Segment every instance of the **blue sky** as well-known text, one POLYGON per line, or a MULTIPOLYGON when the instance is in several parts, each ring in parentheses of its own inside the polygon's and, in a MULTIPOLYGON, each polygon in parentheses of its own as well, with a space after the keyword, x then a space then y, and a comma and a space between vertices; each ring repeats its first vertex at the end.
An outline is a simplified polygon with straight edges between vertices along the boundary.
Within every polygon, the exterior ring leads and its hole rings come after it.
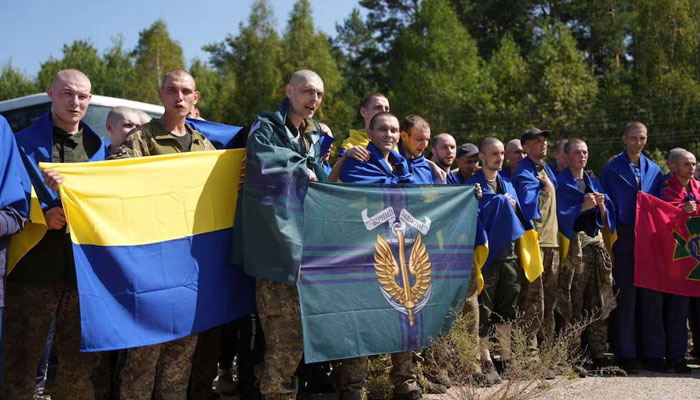
MULTIPOLYGON (((62 46, 75 40, 90 40, 101 53, 112 45, 112 39, 121 33, 126 48, 131 49, 136 45, 139 32, 161 17, 167 24, 172 38, 181 44, 187 64, 195 57, 206 60, 208 55, 200 49, 203 45, 224 40, 228 33, 237 34, 240 21, 247 20, 253 0, 169 0, 119 0, 115 1, 93 0, 64 1, 56 0, 0 0, 3 38, 0 42, 0 65, 11 58, 13 65, 32 77, 38 72, 41 63, 50 57, 62 58, 62 46)), ((341 22, 357 6, 358 0, 310 0, 315 26, 325 32, 335 36, 335 24, 341 22)), ((284 28, 295 0, 271 0, 280 33, 284 28)))

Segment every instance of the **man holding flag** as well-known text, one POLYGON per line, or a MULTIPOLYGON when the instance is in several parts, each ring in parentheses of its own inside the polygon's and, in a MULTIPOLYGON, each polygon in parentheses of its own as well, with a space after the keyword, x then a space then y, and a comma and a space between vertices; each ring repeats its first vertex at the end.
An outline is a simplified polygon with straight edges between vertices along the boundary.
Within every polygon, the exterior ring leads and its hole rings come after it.
MULTIPOLYGON (((140 157, 196 151, 215 150, 214 146, 201 134, 186 124, 187 115, 197 102, 199 98, 194 79, 186 70, 178 69, 165 74, 159 95, 165 109, 162 119, 154 119, 132 131, 124 140, 121 146, 114 151, 112 159, 140 157)), ((132 348, 128 349, 124 366, 120 374, 121 384, 120 395, 121 399, 149 399, 153 396, 154 386, 159 390, 157 396, 168 397, 186 397, 191 365, 191 358, 197 342, 197 335, 193 334, 167 343, 132 348), (156 370, 160 371, 156 377, 156 370)), ((44 172, 47 177, 47 181, 55 190, 62 182, 62 178, 56 170, 49 169, 44 172)))
MULTIPOLYGON (((687 324, 690 301, 696 302, 699 297, 691 297, 679 294, 655 292, 658 299, 657 306, 663 306, 658 315, 663 315, 663 320, 656 322, 663 325, 663 330, 665 334, 666 350, 666 359, 674 372, 688 374, 692 371, 687 365, 686 354, 687 350, 688 334, 687 324)), ((696 164, 696 157, 687 150, 681 148, 670 155, 668 161, 671 172, 670 177, 665 181, 662 191, 662 199, 667 202, 681 209, 690 216, 697 216, 699 213, 696 200, 700 198, 700 185, 693 177, 696 164)))
MULTIPOLYGON (((55 387, 50 393, 58 399, 93 399, 93 385, 90 380, 93 358, 91 353, 79 353, 81 330, 78 293, 71 240, 65 228, 66 219, 57 194, 46 189, 38 178, 33 183, 40 198, 48 230, 39 243, 22 259, 8 276, 7 297, 7 363, 13 367, 8 370, 0 395, 1 399, 32 399, 36 372, 52 319, 56 318, 56 344, 59 361, 55 387)), ((16 135, 17 143, 27 156, 31 165, 27 165, 30 175, 39 176, 37 166, 39 162, 51 162, 66 163, 103 160, 108 154, 108 146, 82 120, 90 103, 91 81, 80 71, 68 69, 57 73, 47 91, 52 103, 51 112, 44 115, 31 126, 16 135)))
POLYGON ((562 151, 567 157, 566 163, 567 167, 561 170, 557 177, 558 220, 560 233, 563 266, 560 282, 564 282, 561 299, 558 308, 565 321, 574 323, 581 322, 584 317, 595 318, 585 330, 589 352, 595 367, 601 368, 609 365, 604 355, 607 348, 607 318, 616 305, 612 289, 612 261, 603 241, 601 229, 607 228, 614 233, 615 227, 615 209, 598 181, 592 178, 585 172, 588 156, 588 148, 583 140, 575 138, 567 141, 564 145, 562 151))
MULTIPOLYGON (((638 290, 634 285, 635 277, 634 267, 635 263, 635 219, 637 204, 637 193, 641 191, 657 197, 661 197, 662 176, 660 168, 650 159, 641 153, 647 143, 647 127, 639 122, 631 122, 626 125, 622 139, 625 145, 625 150, 612 159, 605 167, 601 175, 602 186, 614 205, 617 236, 618 238, 613 247, 614 264, 613 275, 615 283, 614 289, 617 294, 617 307, 613 315, 613 341, 618 365, 628 373, 638 373, 639 367, 637 362, 636 317, 638 290)), ((653 312, 645 308, 645 289, 639 289, 642 347, 642 352, 649 359, 650 367, 656 369, 663 369, 663 362, 664 344, 659 342, 655 332, 649 331, 644 323, 649 321, 659 319, 659 315, 649 315, 653 312)))
MULTIPOLYGON (((341 181, 347 183, 380 184, 412 183, 431 183, 426 181, 422 182, 417 182, 416 179, 425 179, 424 175, 414 175, 410 173, 407 161, 403 156, 394 150, 404 132, 400 132, 399 120, 393 115, 387 112, 375 114, 370 123, 368 132, 371 142, 366 146, 371 158, 368 162, 359 162, 353 159, 346 161, 340 176, 341 181)), ((415 375, 412 370, 412 352, 408 352, 395 353, 391 354, 392 366, 390 377, 394 390, 394 399, 422 399, 422 392, 415 375)), ((338 392, 340 400, 361 399, 362 390, 368 374, 368 358, 365 356, 356 358, 343 360, 337 367, 338 392)), ((429 135, 425 140, 425 145, 429 139, 429 135)), ((426 124, 425 120, 419 117, 426 124)))

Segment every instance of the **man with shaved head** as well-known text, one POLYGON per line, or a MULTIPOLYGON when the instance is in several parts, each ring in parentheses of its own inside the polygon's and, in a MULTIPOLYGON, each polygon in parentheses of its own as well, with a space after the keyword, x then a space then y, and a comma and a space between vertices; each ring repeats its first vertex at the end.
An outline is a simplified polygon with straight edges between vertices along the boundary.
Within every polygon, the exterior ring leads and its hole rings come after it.
POLYGON ((298 293, 295 285, 298 274, 301 247, 298 240, 302 234, 299 230, 304 217, 297 210, 310 180, 328 180, 321 165, 320 126, 313 118, 323 99, 324 85, 318 74, 309 70, 301 70, 294 73, 285 88, 286 97, 275 112, 264 111, 259 114, 251 127, 246 146, 245 182, 239 195, 233 245, 233 263, 244 267, 246 273, 257 278, 256 287, 257 309, 266 343, 264 358, 258 377, 260 392, 264 399, 295 399, 297 391, 297 381, 294 375, 303 354, 302 332, 298 293))
MULTIPOLYGON (((0 395, 1 399, 32 399, 36 372, 52 320, 56 320, 55 342, 59 359, 57 377, 50 396, 57 399, 93 399, 93 386, 90 380, 93 360, 91 353, 80 353, 80 320, 79 303, 71 240, 66 230, 66 219, 57 193, 46 188, 46 194, 40 198, 48 230, 42 239, 18 264, 8 277, 6 304, 6 315, 7 369, 0 395)), ((68 69, 57 73, 47 91, 52 103, 51 111, 41 117, 31 126, 16 135, 17 142, 32 163, 47 162, 65 163, 103 160, 108 153, 107 146, 91 128, 82 122, 91 100, 91 83, 88 77, 80 71, 68 69)))
POLYGON ((122 143, 124 139, 131 130, 142 125, 139 114, 130 108, 119 106, 111 109, 107 116, 106 122, 105 126, 111 137, 110 149, 110 153, 113 153, 122 143))
POLYGON ((569 139, 564 138, 557 141, 555 144, 553 153, 554 161, 551 163, 549 165, 555 176, 558 176, 560 172, 568 167, 568 159, 566 154, 564 150, 564 147, 569 139))
MULTIPOLYGON (((131 131, 114 154, 113 158, 127 158, 198 151, 215 150, 213 144, 200 133, 185 122, 187 117, 199 99, 195 81, 191 74, 181 68, 166 74, 159 92, 160 99, 165 109, 162 118, 153 120, 131 131)), ((156 398, 186 398, 192 358, 198 337, 195 334, 166 343, 128 349, 124 366, 120 374, 121 382, 120 397, 125 400, 140 399, 146 400, 152 397, 155 384, 156 398)))
POLYGON ((365 97, 360 108, 360 113, 364 122, 364 129, 360 130, 351 129, 348 136, 342 143, 338 152, 338 158, 332 170, 329 174, 329 181, 336 181, 348 157, 352 158, 358 161, 369 161, 370 155, 366 148, 370 141, 368 134, 370 122, 375 115, 382 112, 390 112, 390 104, 388 98, 383 93, 375 92, 365 97))
POLYGON ((505 151, 505 159, 508 160, 508 165, 501 170, 500 175, 507 179, 510 179, 517 168, 519 162, 523 160, 526 156, 526 155, 521 144, 520 139, 512 139, 506 144, 505 151))
POLYGON ((140 120, 140 124, 142 125, 147 123, 151 121, 152 120, 152 116, 142 110, 134 110, 138 115, 140 120))
MULTIPOLYGON (((674 372, 679 373, 690 374, 692 370, 688 367, 686 357, 688 337, 687 324, 691 302, 698 304, 698 298, 651 291, 650 296, 656 301, 646 303, 657 308, 657 312, 651 314, 657 317, 650 323, 656 326, 656 331, 665 333, 661 337, 665 337, 665 359, 674 372)), ((697 202, 700 197, 700 186, 693 176, 696 168, 696 158, 692 153, 682 148, 673 148, 669 153, 668 162, 671 172, 670 177, 665 180, 662 191, 663 200, 681 209, 691 216, 699 216, 697 202)))
POLYGON ((665 351, 664 343, 659 339, 655 324, 648 322, 658 320, 655 307, 645 308, 648 302, 654 303, 653 294, 648 290, 634 286, 634 272, 635 224, 638 190, 660 198, 663 184, 661 169, 649 158, 642 153, 648 139, 646 126, 639 121, 626 124, 622 138, 626 148, 623 152, 617 155, 605 166, 601 175, 601 182, 605 191, 611 199, 615 209, 616 230, 618 238, 613 247, 614 268, 613 273, 617 305, 612 315, 613 340, 617 364, 629 374, 638 373, 639 367, 637 350, 639 349, 647 367, 656 370, 662 370, 666 367, 663 355, 665 351))
POLYGON ((447 184, 454 184, 455 176, 451 173, 450 169, 456 158, 457 147, 455 138, 448 133, 441 133, 435 136, 434 140, 432 153, 433 153, 432 161, 436 163, 438 167, 445 171, 447 175, 447 184))
MULTIPOLYGON (((186 118, 199 99, 194 78, 186 70, 178 69, 166 74, 159 92, 160 99, 165 109, 162 118, 153 120, 131 131, 114 153, 111 158, 128 158, 198 151, 215 150, 214 146, 203 135, 186 124, 186 118)), ((192 355, 197 341, 197 334, 189 336, 165 343, 128 349, 124 366, 120 374, 121 382, 120 397, 125 400, 152 399, 154 387, 157 389, 156 398, 185 398, 190 372, 192 355)), ((55 170, 46 170, 45 174, 50 185, 55 189, 63 182, 60 176, 55 170)))

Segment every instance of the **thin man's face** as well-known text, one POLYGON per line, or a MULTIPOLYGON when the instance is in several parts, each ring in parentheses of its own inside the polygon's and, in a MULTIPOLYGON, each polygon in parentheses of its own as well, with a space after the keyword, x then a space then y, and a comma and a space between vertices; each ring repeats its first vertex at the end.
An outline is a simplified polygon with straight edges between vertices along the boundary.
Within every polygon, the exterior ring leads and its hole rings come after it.
POLYGON ((395 148, 400 136, 398 119, 388 115, 380 117, 375 123, 375 125, 369 133, 370 139, 374 146, 378 148, 383 155, 385 155, 395 148))
POLYGON ((625 144, 628 151, 633 154, 640 154, 644 148, 647 142, 647 132, 646 128, 644 128, 629 132, 628 132, 623 135, 623 141, 625 144))

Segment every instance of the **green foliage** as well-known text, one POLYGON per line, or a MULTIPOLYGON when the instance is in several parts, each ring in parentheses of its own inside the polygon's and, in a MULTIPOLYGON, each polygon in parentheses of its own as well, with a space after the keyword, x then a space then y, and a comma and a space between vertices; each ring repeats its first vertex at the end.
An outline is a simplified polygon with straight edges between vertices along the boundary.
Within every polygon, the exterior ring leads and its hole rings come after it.
MULTIPOLYGON (((353 9, 352 13, 344 21, 342 25, 335 25, 338 34, 334 41, 336 56, 341 60, 340 67, 345 80, 342 95, 348 105, 352 107, 358 107, 363 99, 370 93, 387 91, 386 69, 384 53, 379 49, 379 44, 374 37, 373 32, 369 26, 362 18, 359 9, 353 9)), ((355 126, 363 126, 363 121, 358 112, 355 121, 355 126)))
MULTIPOLYGON (((313 69, 324 79, 325 96, 317 118, 330 126, 340 141, 350 127, 360 126, 359 103, 369 92, 386 92, 398 117, 416 113, 429 119, 434 133, 452 132, 459 142, 477 141, 490 134, 505 140, 517 137, 529 125, 552 129, 556 136, 576 136, 587 140, 590 152, 589 166, 598 172, 609 157, 622 150, 620 136, 627 121, 640 120, 649 128, 649 147, 664 152, 675 146, 693 147, 697 140, 700 111, 700 0, 601 0, 597 1, 501 0, 360 0, 358 6, 338 25, 332 38, 316 29, 309 0, 297 0, 291 13, 284 17, 284 30, 279 29, 269 0, 256 0, 239 30, 204 46, 208 60, 194 60, 190 66, 201 94, 200 108, 207 119, 239 125, 250 122, 259 111, 274 109, 284 97, 284 84, 297 69, 313 69)), ((185 67, 182 50, 161 19, 142 30, 134 49, 125 48, 122 37, 115 38, 110 48, 97 50, 88 40, 76 40, 65 45, 60 56, 46 59, 36 77, 26 77, 6 60, 0 76, 0 98, 10 98, 44 90, 60 68, 79 68, 91 78, 94 93, 158 103, 158 89, 166 71, 185 67)))
MULTIPOLYGON (((428 119, 435 133, 451 129, 465 128, 463 121, 477 117, 488 109, 489 105, 487 95, 480 86, 481 59, 478 55, 475 41, 458 21, 454 11, 445 0, 425 0, 415 16, 415 21, 397 37, 389 66, 389 73, 392 90, 390 98, 394 109, 399 115, 418 114, 428 119)), ((461 131, 463 138, 468 132, 461 131)))
POLYGON ((35 84, 19 70, 12 65, 12 61, 10 60, 4 63, 0 72, 0 101, 32 94, 43 90, 37 88, 35 84))
POLYGON ((105 64, 104 80, 101 92, 94 92, 103 95, 130 99, 136 98, 137 92, 137 87, 132 83, 136 81, 137 75, 134 64, 134 60, 129 51, 124 48, 122 36, 113 39, 113 46, 106 51, 103 57, 105 64))
POLYGON ((289 18, 282 44, 282 75, 286 81, 295 71, 303 69, 311 69, 320 75, 324 83, 324 95, 322 105, 315 117, 322 121, 334 121, 334 129, 344 131, 349 129, 353 112, 341 96, 344 80, 339 67, 333 56, 331 44, 328 38, 325 34, 315 32, 309 0, 298 0, 295 4, 289 18))
POLYGON ((530 72, 529 65, 522 55, 520 48, 510 35, 505 35, 501 41, 499 49, 493 53, 486 68, 492 81, 490 89, 492 105, 495 109, 487 129, 494 135, 506 140, 518 135, 524 126, 529 126, 535 123, 532 114, 537 103, 534 95, 530 90, 530 72))
POLYGON ((229 35, 224 42, 203 47, 210 53, 210 60, 221 77, 227 90, 220 93, 226 99, 222 102, 221 121, 241 124, 252 121, 256 114, 262 110, 275 109, 284 95, 283 86, 284 82, 280 68, 282 50, 279 36, 274 28, 275 22, 271 5, 265 0, 258 0, 252 6, 247 25, 241 23, 238 36, 229 35))
POLYGON ((581 128, 585 128, 597 91, 597 82, 592 74, 583 57, 576 49, 576 43, 568 28, 560 24, 556 24, 552 27, 544 27, 544 32, 539 38, 539 45, 536 50, 531 64, 533 81, 532 87, 533 93, 537 101, 537 120, 539 125, 545 126, 563 137, 579 134, 581 128))
POLYGON ((136 78, 134 82, 136 87, 136 100, 159 104, 158 90, 161 86, 163 77, 170 71, 185 67, 181 46, 170 37, 167 26, 163 20, 156 20, 149 28, 142 30, 139 34, 139 40, 134 52, 135 60, 136 78))
POLYGON ((97 50, 91 42, 82 40, 76 40, 70 45, 63 45, 63 58, 59 60, 51 58, 42 64, 38 77, 38 84, 40 88, 47 88, 51 83, 55 75, 59 70, 66 69, 76 69, 81 71, 89 77, 92 83, 92 91, 99 94, 103 89, 104 78, 106 66, 104 62, 99 55, 97 50))

